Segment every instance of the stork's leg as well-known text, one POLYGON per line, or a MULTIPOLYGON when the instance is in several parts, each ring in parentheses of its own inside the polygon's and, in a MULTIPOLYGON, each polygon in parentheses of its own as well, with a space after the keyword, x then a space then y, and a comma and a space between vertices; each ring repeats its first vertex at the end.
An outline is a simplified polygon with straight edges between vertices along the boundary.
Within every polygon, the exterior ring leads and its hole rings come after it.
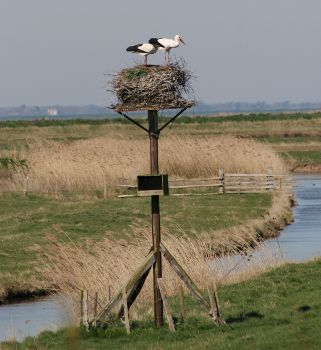
POLYGON ((144 56, 144 65, 147 66, 147 56, 148 55, 144 56))
POLYGON ((168 59, 167 63, 169 66, 170 62, 170 51, 168 51, 168 59))
POLYGON ((165 56, 164 65, 168 64, 167 63, 166 57, 166 53, 167 51, 165 49, 165 56))

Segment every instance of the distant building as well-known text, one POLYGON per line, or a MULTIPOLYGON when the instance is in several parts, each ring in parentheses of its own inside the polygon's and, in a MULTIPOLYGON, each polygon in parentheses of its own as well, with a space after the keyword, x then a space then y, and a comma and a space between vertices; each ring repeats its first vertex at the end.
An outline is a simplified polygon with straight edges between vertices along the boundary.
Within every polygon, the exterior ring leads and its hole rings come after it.
POLYGON ((47 111, 48 116, 57 116, 58 114, 58 110, 55 108, 49 108, 47 111))

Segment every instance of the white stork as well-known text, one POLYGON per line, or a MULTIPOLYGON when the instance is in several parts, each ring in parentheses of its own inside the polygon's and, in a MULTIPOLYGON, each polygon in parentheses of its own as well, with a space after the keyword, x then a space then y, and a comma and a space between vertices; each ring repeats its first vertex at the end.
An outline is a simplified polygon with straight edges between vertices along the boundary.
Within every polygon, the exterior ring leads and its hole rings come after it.
POLYGON ((144 56, 144 65, 147 66, 147 57, 148 55, 156 53, 158 49, 158 47, 162 47, 162 44, 154 42, 152 43, 146 43, 138 44, 133 46, 129 46, 126 50, 126 51, 139 54, 143 56, 144 56))
POLYGON ((178 47, 182 42, 185 46, 186 45, 184 41, 180 35, 175 35, 175 37, 174 39, 162 38, 151 38, 148 43, 160 45, 159 46, 159 49, 165 51, 165 65, 170 63, 170 49, 178 47), (168 54, 167 61, 166 60, 166 53, 168 54))

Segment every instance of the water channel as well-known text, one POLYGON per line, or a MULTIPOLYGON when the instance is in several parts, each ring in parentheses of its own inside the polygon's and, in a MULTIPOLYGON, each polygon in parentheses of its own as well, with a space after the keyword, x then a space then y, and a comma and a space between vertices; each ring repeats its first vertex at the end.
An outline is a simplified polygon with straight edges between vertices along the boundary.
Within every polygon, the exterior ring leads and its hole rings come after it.
MULTIPOLYGON (((302 261, 316 257, 321 255, 321 175, 298 175, 294 177, 294 190, 296 197, 297 205, 294 209, 294 222, 282 230, 281 234, 278 239, 277 245, 280 246, 282 254, 285 260, 296 261, 302 261)), ((70 320, 68 315, 68 311, 61 302, 58 297, 46 297, 30 302, 21 302, 0 306, 0 342, 12 338, 20 341, 28 336, 35 336, 44 330, 50 330, 54 331, 69 324, 70 320)), ((276 240, 271 240, 266 243, 271 246, 276 244, 276 240)))

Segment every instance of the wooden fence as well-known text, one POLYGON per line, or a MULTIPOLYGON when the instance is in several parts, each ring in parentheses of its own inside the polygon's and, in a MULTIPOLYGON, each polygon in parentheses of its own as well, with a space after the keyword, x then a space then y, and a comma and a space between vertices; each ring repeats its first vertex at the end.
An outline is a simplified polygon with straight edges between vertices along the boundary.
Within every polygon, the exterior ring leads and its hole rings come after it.
MULTIPOLYGON (((223 169, 219 170, 219 176, 215 177, 192 179, 169 179, 169 193, 174 196, 201 195, 232 193, 252 193, 278 191, 283 190, 288 192, 291 188, 291 178, 287 175, 275 175, 270 167, 265 174, 247 174, 225 173, 223 169), (192 190, 198 190, 198 193, 191 193, 192 190)), ((130 185, 122 184, 117 186, 129 191, 137 189, 137 184, 132 184, 130 185)), ((137 196, 134 194, 124 194, 124 193, 117 196, 121 198, 137 196)))

